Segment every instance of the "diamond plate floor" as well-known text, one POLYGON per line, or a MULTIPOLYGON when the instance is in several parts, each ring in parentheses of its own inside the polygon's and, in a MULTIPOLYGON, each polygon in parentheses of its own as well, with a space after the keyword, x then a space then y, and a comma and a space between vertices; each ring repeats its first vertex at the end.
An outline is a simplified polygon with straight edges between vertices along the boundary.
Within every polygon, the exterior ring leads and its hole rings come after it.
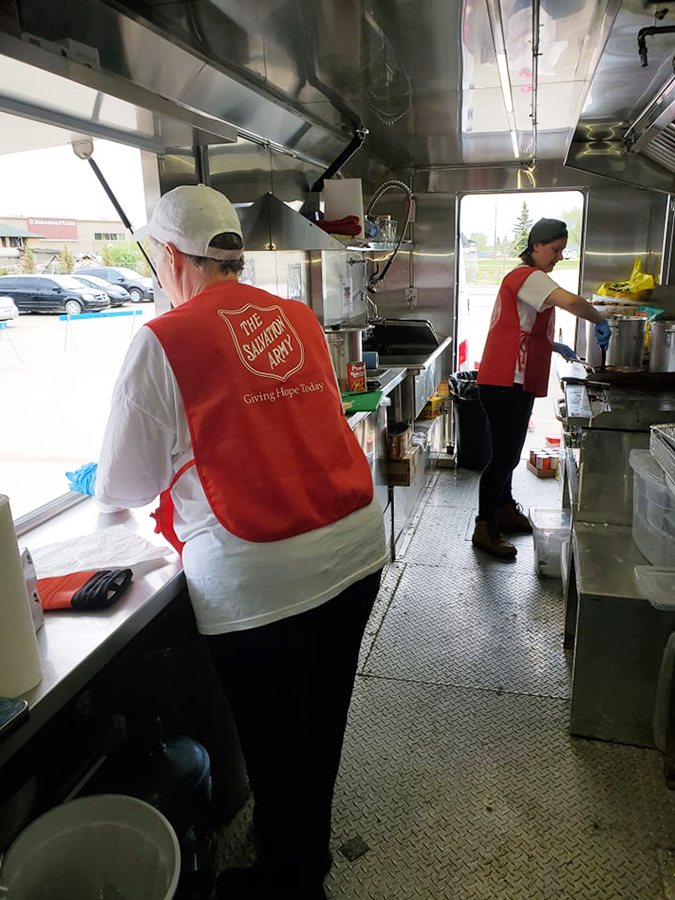
MULTIPOLYGON (((571 738, 567 732, 570 660, 562 649, 563 611, 560 583, 534 574, 531 537, 517 537, 519 556, 513 564, 501 564, 471 547, 470 538, 475 512, 478 474, 464 470, 439 470, 418 514, 403 557, 388 568, 365 636, 334 805, 334 865, 326 886, 331 900, 437 900, 673 900, 675 896, 675 794, 664 787, 659 753, 639 748, 571 738), (338 849, 356 835, 371 848, 351 863, 338 849)), ((539 480, 522 465, 517 472, 513 490, 523 506, 554 507, 560 504, 559 483, 539 480)), ((221 864, 239 864, 251 860, 250 804, 221 836, 221 864)))

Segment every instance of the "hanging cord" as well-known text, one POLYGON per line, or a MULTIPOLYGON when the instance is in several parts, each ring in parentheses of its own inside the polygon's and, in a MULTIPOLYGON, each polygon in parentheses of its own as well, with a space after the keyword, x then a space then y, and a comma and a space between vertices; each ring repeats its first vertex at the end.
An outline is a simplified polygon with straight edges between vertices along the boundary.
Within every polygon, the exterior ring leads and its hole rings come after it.
POLYGON ((367 289, 371 292, 375 292, 385 277, 389 268, 397 255, 410 221, 414 203, 414 197, 408 186, 404 182, 397 180, 391 180, 383 183, 374 193, 365 212, 366 217, 370 214, 378 201, 385 192, 392 189, 399 189, 405 193, 407 200, 405 222, 401 231, 400 236, 392 254, 388 259, 381 273, 378 265, 368 281, 367 289))

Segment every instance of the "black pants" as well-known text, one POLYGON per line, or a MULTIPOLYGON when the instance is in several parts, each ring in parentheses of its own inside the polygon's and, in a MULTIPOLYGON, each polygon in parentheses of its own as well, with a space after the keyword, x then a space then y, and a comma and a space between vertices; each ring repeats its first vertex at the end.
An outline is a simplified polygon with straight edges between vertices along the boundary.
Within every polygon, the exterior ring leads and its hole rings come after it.
POLYGON ((507 387, 479 385, 479 399, 489 423, 492 450, 491 459, 481 475, 479 490, 479 519, 495 521, 497 507, 512 500, 512 473, 518 464, 527 434, 528 426, 535 398, 533 393, 524 390, 520 384, 507 387))
POLYGON ((363 633, 379 589, 381 571, 359 581, 328 602, 312 610, 259 628, 208 637, 208 644, 231 706, 239 734, 255 803, 254 818, 260 861, 278 886, 306 890, 319 886, 330 867, 329 849, 332 800, 363 633))

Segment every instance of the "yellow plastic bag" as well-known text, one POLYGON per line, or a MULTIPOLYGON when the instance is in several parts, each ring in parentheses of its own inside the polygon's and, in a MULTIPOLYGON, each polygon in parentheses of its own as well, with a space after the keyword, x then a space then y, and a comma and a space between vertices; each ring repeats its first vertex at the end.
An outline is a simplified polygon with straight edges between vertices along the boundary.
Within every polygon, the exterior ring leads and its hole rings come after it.
POLYGON ((596 292, 598 295, 612 297, 620 297, 632 299, 638 299, 642 292, 653 289, 655 282, 653 276, 642 272, 642 268, 641 257, 636 257, 629 281, 619 282, 606 282, 600 285, 596 292))

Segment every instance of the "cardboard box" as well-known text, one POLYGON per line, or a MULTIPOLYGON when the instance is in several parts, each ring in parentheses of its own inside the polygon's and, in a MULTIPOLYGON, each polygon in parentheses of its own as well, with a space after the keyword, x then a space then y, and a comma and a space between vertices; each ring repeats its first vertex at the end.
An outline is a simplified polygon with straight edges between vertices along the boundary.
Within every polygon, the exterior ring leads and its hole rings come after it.
POLYGON ((399 429, 395 424, 390 426, 387 434, 388 452, 389 459, 399 459, 406 456, 411 452, 413 445, 412 443, 413 431, 412 425, 401 425, 399 429))
POLYGON ((546 468, 535 465, 529 460, 527 460, 527 468, 539 478, 555 478, 557 475, 557 465, 555 468, 547 467, 546 468))
POLYGON ((390 486, 410 486, 414 481, 417 473, 419 462, 419 451, 417 447, 413 447, 409 454, 397 459, 388 459, 388 482, 390 486))
POLYGON ((419 418, 424 419, 431 419, 443 414, 444 410, 444 397, 437 395, 435 395, 429 399, 420 414, 419 418))

